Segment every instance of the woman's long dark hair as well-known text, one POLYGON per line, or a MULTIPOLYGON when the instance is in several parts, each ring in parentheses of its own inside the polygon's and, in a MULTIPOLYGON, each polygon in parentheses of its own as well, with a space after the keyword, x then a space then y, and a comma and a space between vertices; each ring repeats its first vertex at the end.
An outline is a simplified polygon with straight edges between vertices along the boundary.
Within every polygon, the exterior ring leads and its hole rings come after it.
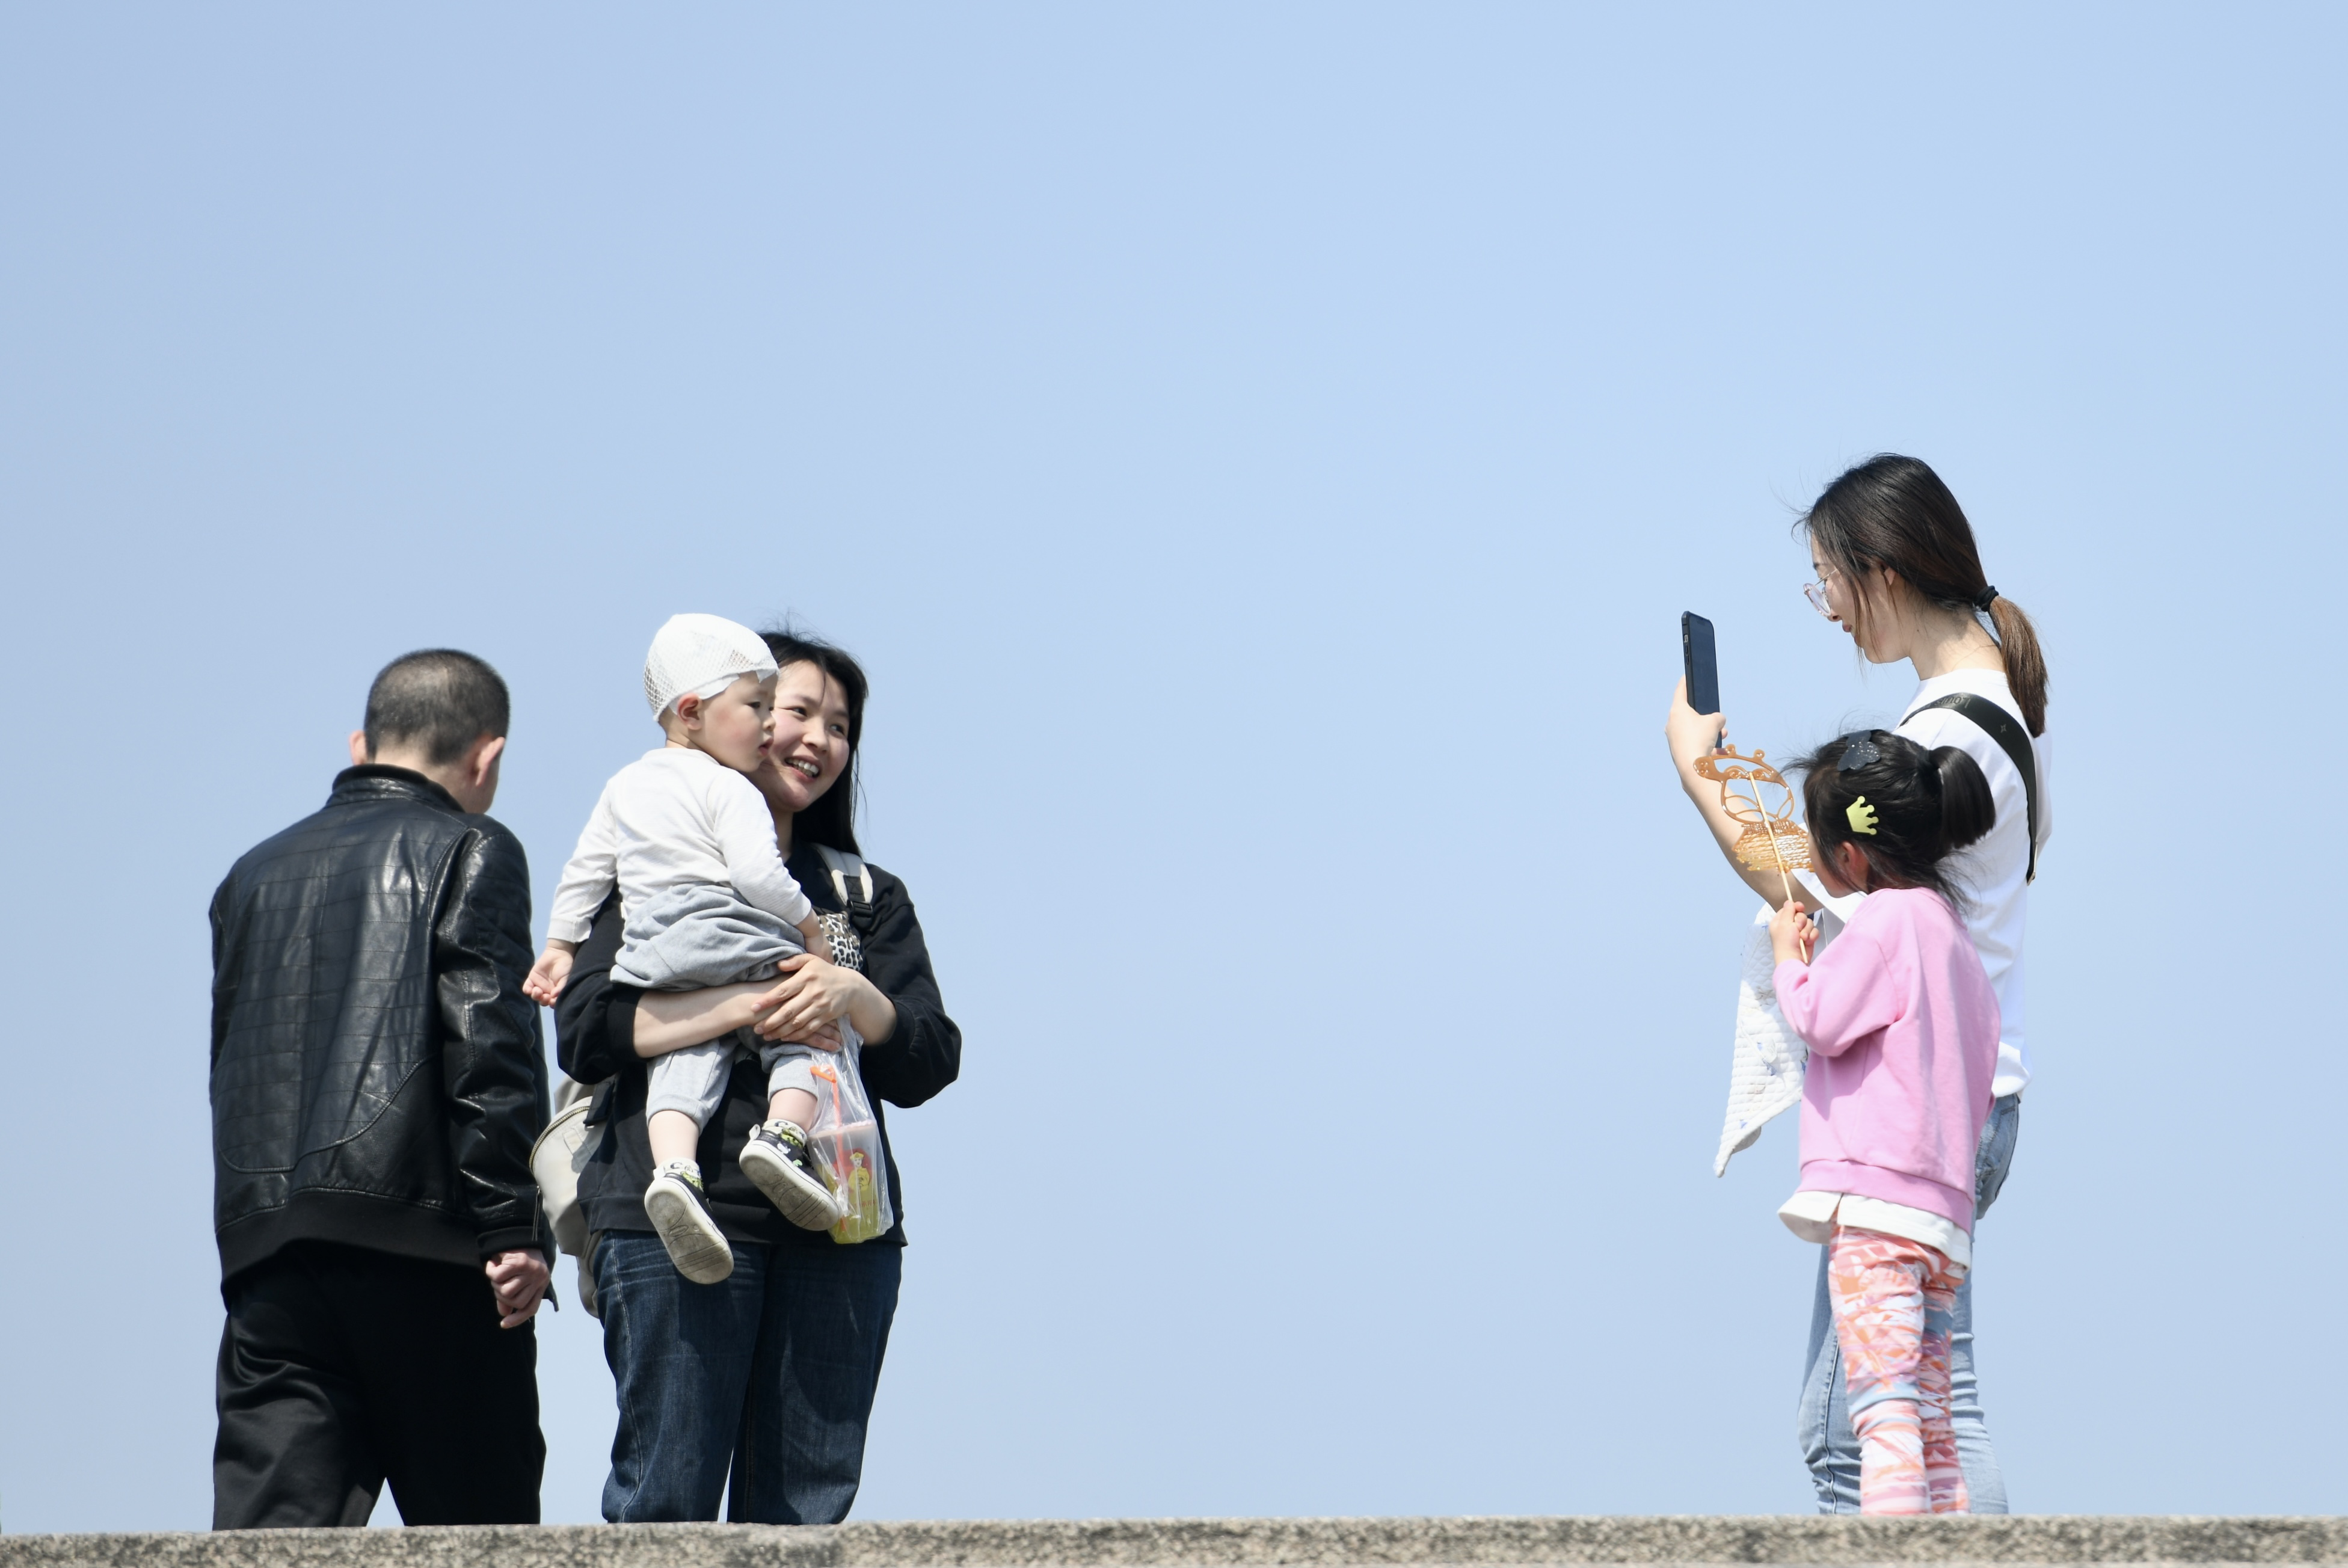
POLYGON ((1995 823, 1995 805, 1990 786, 1979 765, 1960 748, 1946 746, 1931 750, 1892 731, 1869 730, 1842 735, 1794 765, 1804 773, 1804 803, 1818 861, 1829 863, 1833 847, 1845 841, 1859 845, 1870 866, 1870 890, 1893 887, 1929 887, 1962 911, 1964 903, 1945 866, 1950 857, 1985 835, 1995 823), (1850 820, 1849 809, 1861 802, 1871 816, 1872 833, 1859 833, 1850 820))
POLYGON ((767 631, 761 634, 780 667, 798 663, 811 663, 840 688, 848 710, 848 762, 834 785, 797 816, 793 823, 793 841, 807 841, 860 855, 854 830, 856 803, 860 789, 859 749, 869 682, 860 666, 849 654, 829 643, 786 629, 767 631))
MULTIPOLYGON (((1824 490, 1799 524, 1831 565, 1851 579, 1854 587, 1876 568, 1888 568, 1931 604, 1972 614, 1989 588, 1970 524, 1952 491, 1927 463, 1888 452, 1849 469, 1824 490)), ((2044 734, 2047 674, 2034 626, 2020 607, 2000 593, 1986 607, 1994 624, 2008 683, 2033 737, 2044 734)), ((1865 602, 1854 592, 1852 616, 1864 617, 1865 602)))

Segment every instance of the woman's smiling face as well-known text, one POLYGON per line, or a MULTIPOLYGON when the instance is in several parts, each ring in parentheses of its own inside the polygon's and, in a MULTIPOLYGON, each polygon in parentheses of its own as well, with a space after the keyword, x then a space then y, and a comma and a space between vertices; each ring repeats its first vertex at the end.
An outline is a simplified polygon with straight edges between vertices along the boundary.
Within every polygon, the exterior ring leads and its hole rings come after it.
POLYGON ((775 809, 796 815, 822 796, 839 779, 850 761, 850 717, 845 693, 817 665, 802 661, 783 665, 775 683, 773 738, 766 758, 752 779, 775 809))

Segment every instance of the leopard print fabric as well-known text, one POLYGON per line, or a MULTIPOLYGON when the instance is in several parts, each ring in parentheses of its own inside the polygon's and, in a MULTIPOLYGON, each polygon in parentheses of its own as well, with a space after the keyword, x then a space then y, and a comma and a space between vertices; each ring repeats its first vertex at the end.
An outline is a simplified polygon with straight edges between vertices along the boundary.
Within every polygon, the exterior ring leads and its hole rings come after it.
POLYGON ((860 940, 846 913, 826 913, 819 915, 819 923, 830 945, 834 963, 861 974, 864 966, 860 940))

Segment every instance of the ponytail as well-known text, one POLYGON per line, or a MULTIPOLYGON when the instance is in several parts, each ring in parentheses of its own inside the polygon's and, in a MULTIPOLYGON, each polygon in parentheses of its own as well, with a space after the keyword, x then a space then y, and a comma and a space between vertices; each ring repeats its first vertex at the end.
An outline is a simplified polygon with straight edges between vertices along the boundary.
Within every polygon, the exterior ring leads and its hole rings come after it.
POLYGON ((2001 595, 1993 598, 1988 613, 1993 623, 2008 684, 2030 733, 2034 738, 2044 735, 2047 682, 2047 672, 2034 624, 2021 607, 2001 595))
POLYGON ((1847 470, 1826 488, 1798 523, 1829 562, 1855 578, 1886 568, 1935 606, 1989 616, 2000 649, 2006 679, 2032 737, 2044 735, 2048 676, 2034 627, 2022 609, 1995 592, 1983 573, 1972 529, 1953 494, 1931 469, 1917 459, 1883 453, 1847 470))
POLYGON ((1940 851, 1944 855, 1964 848, 1985 836, 1995 823, 1995 808, 1993 791, 1980 766, 1962 748, 1944 746, 1930 751, 1921 769, 1929 779, 1928 790, 1939 798, 1940 851))

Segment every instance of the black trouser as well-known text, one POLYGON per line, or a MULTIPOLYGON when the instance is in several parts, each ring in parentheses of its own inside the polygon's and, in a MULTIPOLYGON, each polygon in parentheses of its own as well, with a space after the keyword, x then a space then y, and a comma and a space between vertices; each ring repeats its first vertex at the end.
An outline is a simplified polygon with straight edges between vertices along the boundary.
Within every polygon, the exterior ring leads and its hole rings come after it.
POLYGON ((491 1288, 483 1271, 324 1243, 297 1243, 239 1274, 224 1288, 229 1310, 218 1362, 214 1529, 366 1525, 386 1479, 406 1524, 536 1523, 545 1449, 539 1424, 533 1324, 501 1330, 491 1288))

